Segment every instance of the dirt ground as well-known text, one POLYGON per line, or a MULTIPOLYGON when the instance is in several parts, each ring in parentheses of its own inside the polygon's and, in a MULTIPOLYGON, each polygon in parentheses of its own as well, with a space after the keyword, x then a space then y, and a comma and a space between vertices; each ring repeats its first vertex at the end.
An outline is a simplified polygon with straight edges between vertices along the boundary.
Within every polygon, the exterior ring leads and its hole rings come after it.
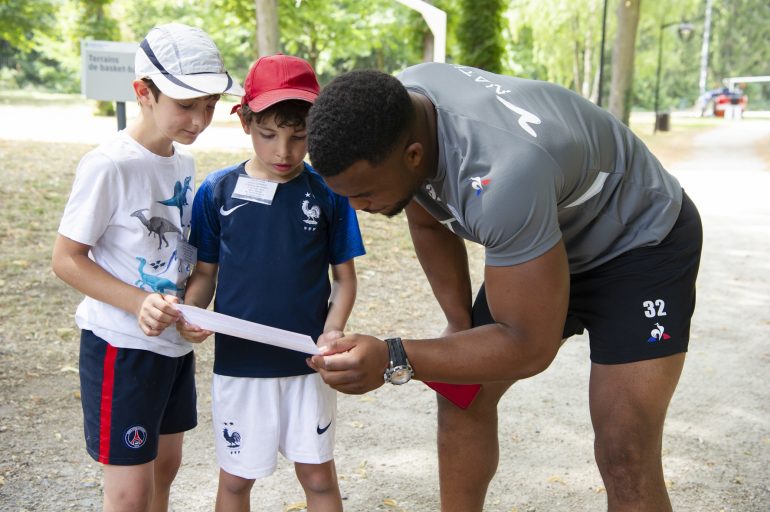
MULTIPOLYGON (((770 511, 770 350, 767 343, 770 326, 770 166, 758 155, 770 136, 770 120, 745 120, 695 132, 685 159, 680 153, 672 169, 701 210, 705 230, 705 244, 688 360, 669 411, 664 442, 664 471, 675 510, 693 512, 770 511)), ((52 276, 49 263, 51 245, 78 158, 114 128, 114 120, 92 119, 82 107, 28 109, 0 106, 0 202, 0 318, 0 511, 76 511, 101 509, 101 471, 84 450, 77 370, 77 332, 72 317, 80 297, 52 276)), ((593 459, 593 439, 587 405, 588 341, 583 335, 567 342, 548 371, 514 386, 500 403, 500 466, 489 492, 486 510, 506 512, 596 511, 605 508, 605 492, 593 459)), ((346 510, 357 512, 379 511, 430 512, 438 510, 434 393, 418 381, 399 388, 388 386, 364 396, 339 396, 336 461, 346 510)), ((415 337, 436 335, 443 327, 442 319, 412 251, 403 216, 391 220, 363 214, 360 219, 369 254, 357 261, 361 291, 348 331, 415 337)), ((171 495, 174 512, 212 511, 217 475, 210 422, 210 374, 214 345, 207 341, 198 351, 199 427, 186 436, 184 461, 171 495)), ((251 502, 254 511, 283 512, 304 510, 303 495, 289 463, 282 461, 274 475, 256 483, 251 502)), ((199 178, 217 166, 237 161, 244 136, 225 122, 211 128, 197 150, 199 178)), ((481 251, 472 247, 471 260, 476 283, 481 269, 481 251)))

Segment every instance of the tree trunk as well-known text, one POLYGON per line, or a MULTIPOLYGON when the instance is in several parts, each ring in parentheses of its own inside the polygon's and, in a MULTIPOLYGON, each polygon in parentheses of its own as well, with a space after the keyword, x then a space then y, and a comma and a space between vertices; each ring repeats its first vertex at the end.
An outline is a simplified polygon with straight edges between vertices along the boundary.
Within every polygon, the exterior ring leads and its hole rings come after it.
POLYGON ((640 10, 641 0, 621 0, 617 10, 617 28, 613 52, 611 85, 608 109, 613 115, 627 125, 629 121, 631 97, 632 93, 635 46, 640 10))
POLYGON ((255 0, 256 10, 256 24, 257 28, 256 39, 256 48, 259 57, 276 54, 279 50, 279 33, 277 0, 255 0))
MULTIPOLYGON (((422 58, 423 62, 433 62, 434 58, 434 47, 435 43, 433 34, 431 30, 426 27, 423 33, 423 43, 422 58)), ((432 0, 425 0, 427 3, 432 5, 435 2, 432 0)))

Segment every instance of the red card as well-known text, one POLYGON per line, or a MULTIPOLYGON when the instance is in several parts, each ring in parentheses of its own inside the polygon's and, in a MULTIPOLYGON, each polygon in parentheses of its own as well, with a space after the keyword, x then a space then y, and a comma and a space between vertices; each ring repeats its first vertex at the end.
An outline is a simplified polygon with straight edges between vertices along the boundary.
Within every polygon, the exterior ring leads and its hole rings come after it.
POLYGON ((425 384, 443 396, 462 409, 466 409, 472 402, 482 387, 480 384, 451 384, 439 382, 433 382, 425 381, 425 384))

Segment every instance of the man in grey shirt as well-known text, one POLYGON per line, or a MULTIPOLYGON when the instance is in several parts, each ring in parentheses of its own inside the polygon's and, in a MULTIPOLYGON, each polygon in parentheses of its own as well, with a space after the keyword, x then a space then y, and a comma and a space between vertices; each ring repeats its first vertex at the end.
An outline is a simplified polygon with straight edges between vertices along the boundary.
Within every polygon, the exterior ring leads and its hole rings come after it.
POLYGON ((609 510, 670 510, 661 464, 662 431, 667 408, 683 366, 688 343, 702 239, 699 213, 677 182, 632 132, 603 110, 569 90, 551 84, 502 76, 460 65, 422 64, 405 70, 398 78, 374 71, 356 71, 338 77, 320 94, 308 120, 308 144, 311 163, 335 192, 347 196, 355 209, 392 216, 405 209, 416 252, 448 323, 442 337, 429 340, 386 340, 355 334, 337 340, 310 363, 330 385, 346 393, 364 393, 386 382, 402 384, 414 376, 439 391, 439 451, 442 511, 480 511, 498 460, 497 402, 514 381, 533 376, 548 367, 566 337, 589 330, 591 349, 590 409, 596 438, 594 454, 607 490, 609 510), (463 239, 485 246, 485 282, 473 303, 463 239))

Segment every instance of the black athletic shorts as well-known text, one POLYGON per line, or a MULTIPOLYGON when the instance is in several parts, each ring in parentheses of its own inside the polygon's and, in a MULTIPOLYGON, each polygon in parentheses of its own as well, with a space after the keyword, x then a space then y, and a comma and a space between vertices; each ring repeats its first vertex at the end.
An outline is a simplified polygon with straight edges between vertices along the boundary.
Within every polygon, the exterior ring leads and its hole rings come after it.
MULTIPOLYGON (((684 193, 681 211, 673 228, 660 244, 631 250, 593 269, 571 276, 570 303, 564 330, 564 339, 587 330, 590 338, 591 361, 601 364, 620 364, 657 358, 685 352, 688 348, 690 324, 696 301, 695 284, 699 267, 702 244, 702 227, 698 211, 688 196, 684 193)), ((488 308, 483 284, 473 305, 473 326, 494 323, 488 308)))
POLYGON ((169 357, 145 350, 114 347, 87 329, 81 332, 80 362, 81 399, 84 416, 84 428, 87 452, 98 462, 113 465, 136 465, 152 461, 157 457, 159 436, 192 430, 197 423, 194 352, 178 357, 169 357))

